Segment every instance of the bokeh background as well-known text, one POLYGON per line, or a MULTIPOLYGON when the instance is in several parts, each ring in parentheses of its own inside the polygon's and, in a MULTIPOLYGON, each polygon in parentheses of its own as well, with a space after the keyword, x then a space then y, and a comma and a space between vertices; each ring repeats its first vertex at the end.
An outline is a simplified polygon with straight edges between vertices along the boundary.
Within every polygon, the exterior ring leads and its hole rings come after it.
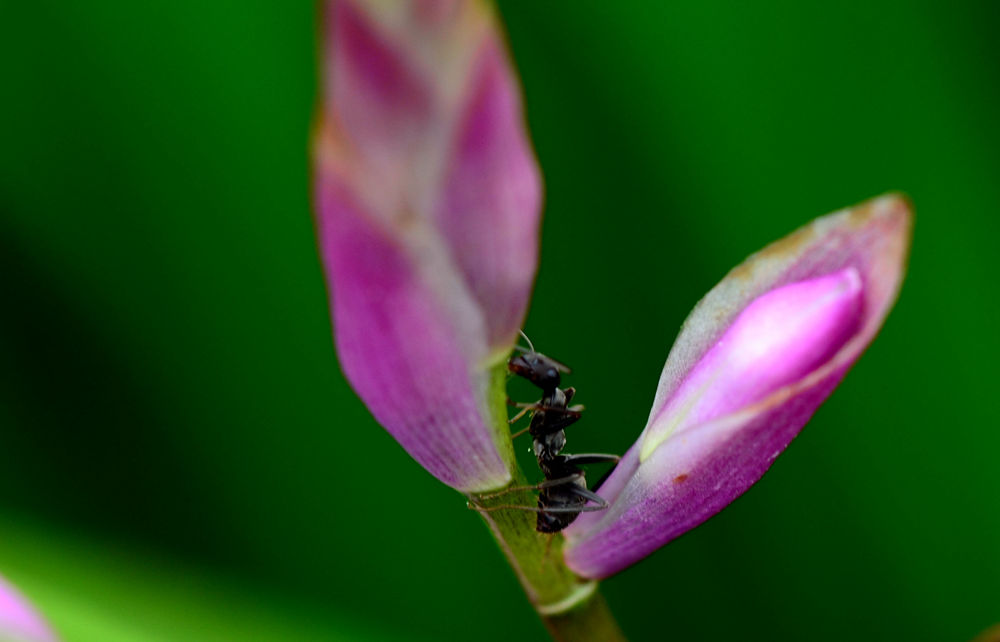
MULTIPOLYGON (((540 640, 546 637, 486 530, 457 494, 431 479, 372 420, 338 371, 312 228, 307 147, 315 91, 315 9, 310 3, 249 0, 147 2, 38 0, 0 4, 0 533, 0 569, 35 601, 69 642, 197 640, 540 640)), ((547 185, 542 262, 527 329, 540 348, 574 366, 572 381, 589 410, 570 435, 573 450, 624 451, 643 426, 660 368, 682 319, 701 295, 746 255, 819 215, 894 188, 910 193, 918 215, 908 280, 880 338, 763 481, 723 513, 603 586, 627 633, 636 640, 965 640, 1000 619, 1000 522, 997 241, 1000 231, 1000 5, 993 1, 735 2, 675 0, 668 2, 504 2, 500 8, 525 90, 528 119, 547 185)))

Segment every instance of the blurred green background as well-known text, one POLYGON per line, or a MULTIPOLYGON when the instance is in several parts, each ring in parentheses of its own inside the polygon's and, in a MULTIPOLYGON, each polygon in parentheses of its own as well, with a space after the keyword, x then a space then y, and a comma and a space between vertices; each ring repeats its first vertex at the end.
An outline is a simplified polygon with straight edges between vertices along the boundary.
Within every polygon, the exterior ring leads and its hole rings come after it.
MULTIPOLYGON (((309 3, 250 0, 153 2, 36 0, 0 4, 0 213, 0 570, 24 588, 69 642, 124 640, 541 640, 546 636, 493 542, 461 497, 420 470, 370 417, 338 372, 312 227, 307 146, 315 90, 314 9, 309 3), (506 612, 500 626, 486 623, 493 608, 506 612)), ((624 451, 644 424, 658 374, 680 322, 699 297, 746 255, 819 215, 894 188, 911 194, 918 217, 909 276, 881 337, 763 481, 719 516, 603 586, 627 633, 636 640, 964 640, 1000 619, 1000 434, 997 417, 998 299, 997 241, 1000 224, 1000 3, 982 2, 674 2, 504 2, 501 9, 525 90, 528 118, 547 186, 542 265, 526 329, 544 351, 569 363, 588 414, 571 434, 571 450, 624 451)))

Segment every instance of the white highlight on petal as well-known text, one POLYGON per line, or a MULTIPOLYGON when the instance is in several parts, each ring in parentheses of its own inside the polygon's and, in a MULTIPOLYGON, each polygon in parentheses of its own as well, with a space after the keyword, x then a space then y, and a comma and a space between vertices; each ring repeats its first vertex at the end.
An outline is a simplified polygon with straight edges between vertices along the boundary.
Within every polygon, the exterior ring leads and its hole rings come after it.
POLYGON ((644 461, 661 444, 672 436, 693 426, 737 411, 761 400, 781 387, 794 383, 827 361, 856 333, 862 316, 863 284, 856 268, 848 267, 829 275, 792 283, 763 294, 746 307, 719 340, 706 354, 651 424, 642 442, 639 461, 644 461))

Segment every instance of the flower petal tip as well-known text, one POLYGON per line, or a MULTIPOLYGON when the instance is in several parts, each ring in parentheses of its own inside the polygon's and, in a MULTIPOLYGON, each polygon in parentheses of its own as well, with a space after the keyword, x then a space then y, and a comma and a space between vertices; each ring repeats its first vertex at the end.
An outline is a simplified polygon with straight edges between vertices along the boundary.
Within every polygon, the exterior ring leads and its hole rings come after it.
POLYGON ((2 577, 0 577, 0 640, 10 640, 14 642, 56 642, 57 638, 42 618, 19 591, 2 577))

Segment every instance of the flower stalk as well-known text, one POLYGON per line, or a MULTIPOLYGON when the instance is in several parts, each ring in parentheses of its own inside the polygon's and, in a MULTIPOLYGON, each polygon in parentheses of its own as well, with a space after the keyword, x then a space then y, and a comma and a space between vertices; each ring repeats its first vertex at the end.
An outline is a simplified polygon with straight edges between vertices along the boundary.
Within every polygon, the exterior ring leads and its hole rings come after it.
MULTIPOLYGON (((562 535, 544 535, 535 531, 535 513, 517 510, 499 510, 481 513, 484 521, 511 565, 529 600, 555 641, 612 642, 625 639, 614 617, 600 593, 597 580, 580 579, 564 563, 562 550, 564 542, 562 535)), ((513 492, 500 498, 482 500, 470 495, 470 502, 478 502, 485 508, 501 503, 514 503, 529 506, 537 502, 537 497, 527 490, 513 492)), ((518 469, 515 473, 516 484, 521 485, 525 483, 523 474, 518 469)))
MULTIPOLYGON (((545 535, 535 530, 536 513, 522 510, 489 510, 501 505, 534 506, 538 498, 533 491, 526 489, 496 494, 507 489, 529 485, 525 473, 513 462, 510 470, 512 482, 503 488, 468 495, 470 508, 479 509, 485 523, 508 561, 531 603, 554 639, 558 641, 615 642, 625 638, 599 590, 597 581, 578 577, 565 563, 563 557, 564 538, 561 534, 545 535)), ((494 429, 510 434, 506 419, 506 363, 493 368, 491 401, 498 424, 494 429)), ((513 452, 505 460, 514 462, 513 452)), ((512 449, 511 440, 506 439, 507 447, 512 449)))

